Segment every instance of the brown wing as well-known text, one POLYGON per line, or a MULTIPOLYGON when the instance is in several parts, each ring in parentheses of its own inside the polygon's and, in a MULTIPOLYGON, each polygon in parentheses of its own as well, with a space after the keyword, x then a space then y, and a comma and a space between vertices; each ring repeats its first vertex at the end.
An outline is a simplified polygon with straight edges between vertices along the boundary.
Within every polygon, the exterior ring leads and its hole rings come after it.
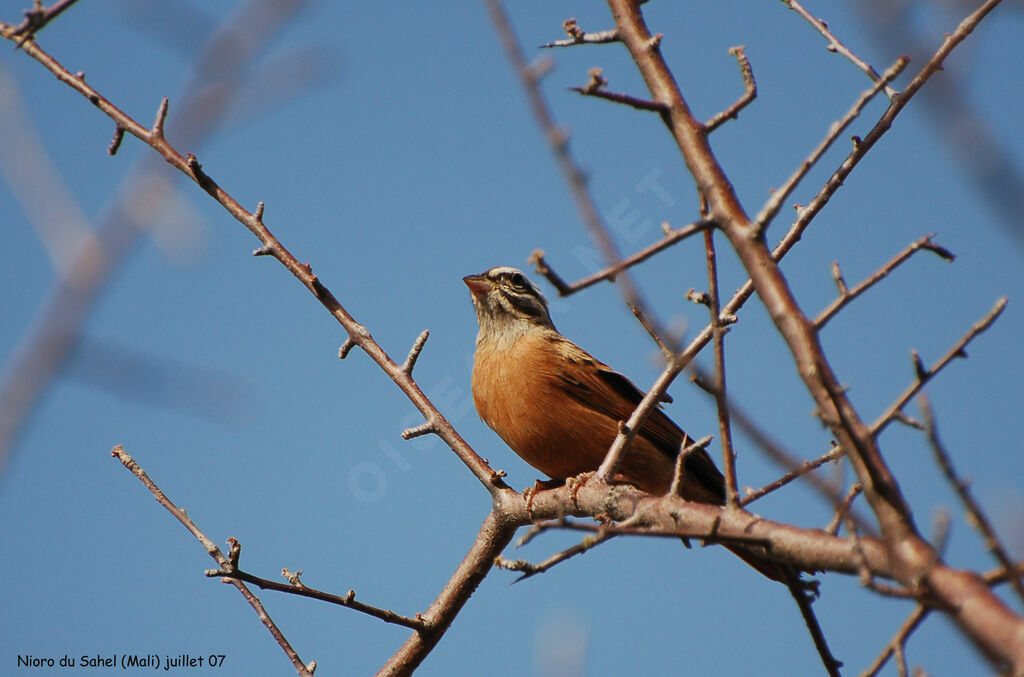
MULTIPOLYGON (((559 353, 570 363, 575 363, 582 368, 560 370, 559 377, 561 386, 566 393, 578 402, 616 421, 626 422, 644 396, 643 392, 625 376, 613 370, 567 340, 560 339, 559 353), (581 375, 578 379, 570 374, 581 375)), ((658 406, 650 412, 638 433, 671 459, 675 460, 687 436, 658 406)), ((724 504, 725 498, 723 477, 705 450, 699 449, 687 456, 685 469, 693 478, 710 491, 724 504)))

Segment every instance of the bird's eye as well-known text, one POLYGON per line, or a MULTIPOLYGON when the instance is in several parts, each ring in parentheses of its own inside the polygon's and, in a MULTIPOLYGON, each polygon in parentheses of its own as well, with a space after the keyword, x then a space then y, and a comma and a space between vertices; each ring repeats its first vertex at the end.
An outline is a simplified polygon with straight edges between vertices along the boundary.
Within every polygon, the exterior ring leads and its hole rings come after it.
POLYGON ((526 280, 525 276, 518 272, 512 274, 509 278, 513 287, 521 290, 525 290, 529 288, 529 286, 526 280))

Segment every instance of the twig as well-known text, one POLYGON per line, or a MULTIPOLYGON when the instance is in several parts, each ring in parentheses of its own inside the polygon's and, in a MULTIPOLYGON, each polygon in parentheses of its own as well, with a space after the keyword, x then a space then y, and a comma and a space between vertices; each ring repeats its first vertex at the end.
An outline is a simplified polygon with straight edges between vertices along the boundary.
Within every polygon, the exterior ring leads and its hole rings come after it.
POLYGON ((617 30, 614 29, 591 33, 585 32, 578 24, 575 18, 571 18, 563 22, 563 26, 570 39, 559 40, 544 44, 539 47, 544 48, 568 47, 583 44, 605 44, 619 41, 617 30))
MULTIPOLYGON (((777 214, 783 203, 792 193, 807 174, 841 134, 860 114, 865 106, 880 92, 884 85, 897 77, 910 61, 907 57, 900 57, 884 74, 880 82, 864 92, 842 118, 832 124, 823 139, 779 189, 775 190, 772 195, 762 208, 754 220, 758 227, 763 230, 767 227, 777 214)), ((811 218, 804 216, 804 209, 794 226, 799 226, 800 233, 809 225, 811 218)))
POLYGON ((873 274, 851 289, 847 288, 838 270, 838 264, 834 264, 833 269, 839 291, 838 297, 829 304, 818 316, 813 322, 820 329, 837 313, 844 307, 872 286, 883 279, 898 266, 920 249, 931 251, 947 261, 953 261, 954 255, 945 248, 933 243, 934 233, 921 238, 914 242, 886 263, 873 274))
POLYGON ((1003 311, 1007 303, 1007 297, 1000 298, 987 315, 974 324, 952 348, 929 368, 924 368, 919 357, 914 360, 915 366, 915 381, 871 424, 870 429, 872 435, 877 437, 891 421, 897 418, 897 412, 901 411, 915 394, 932 378, 955 358, 966 356, 965 348, 975 337, 989 328, 1003 311))
MULTIPOLYGON (((429 631, 414 631, 407 640, 381 668, 377 674, 383 676, 411 675, 438 643, 480 583, 492 569, 493 562, 511 541, 518 525, 495 510, 488 514, 469 550, 436 599, 420 617, 429 627, 429 631)), ((497 494, 500 499, 519 495, 508 488, 497 494)))
POLYGON ((862 491, 862 484, 856 481, 851 487, 841 503, 837 504, 835 514, 831 522, 825 527, 824 531, 829 534, 836 535, 840 526, 847 518, 851 505, 856 498, 862 491))
MULTIPOLYGON (((487 7, 502 44, 520 79, 536 121, 547 139, 570 190, 584 225, 598 245, 608 265, 612 267, 622 265, 622 258, 602 218, 591 193, 584 175, 569 150, 567 134, 555 124, 552 114, 540 89, 537 75, 529 66, 512 28, 506 12, 500 0, 487 0, 487 7)), ((646 310, 647 306, 625 267, 621 267, 616 279, 620 291, 628 306, 646 310)), ((655 317, 645 310, 649 322, 658 329, 658 334, 665 335, 655 317)), ((599 73, 591 79, 600 80, 599 73)))
MULTIPOLYGON (((920 393, 918 400, 925 426, 925 432, 938 464, 947 480, 954 489, 968 513, 968 522, 982 533, 986 547, 1007 572, 1013 572, 1015 564, 996 534, 993 526, 981 506, 974 498, 970 490, 969 483, 960 477, 954 468, 950 457, 939 437, 932 408, 926 394, 920 393)), ((1024 603, 1024 584, 1018 575, 1009 575, 1009 582, 1020 599, 1024 603)))
POLYGON ((733 447, 726 387, 726 372, 724 344, 724 338, 727 328, 720 320, 720 304, 716 255, 714 244, 714 231, 708 230, 704 234, 708 282, 708 302, 713 330, 714 362, 715 366, 714 381, 714 395, 721 439, 726 497, 726 505, 730 507, 738 507, 738 498, 736 468, 736 455, 733 447))
POLYGON ((648 259, 655 254, 691 236, 713 227, 714 223, 709 220, 704 220, 673 230, 669 230, 665 237, 619 262, 600 271, 570 284, 566 283, 549 265, 542 250, 536 250, 528 261, 535 266, 535 270, 546 278, 556 289, 560 296, 568 296, 604 280, 614 281, 617 275, 623 271, 648 259))
POLYGON ((290 579, 288 584, 256 576, 237 568, 237 561, 235 566, 231 566, 208 570, 203 573, 208 577, 218 577, 250 583, 262 588, 318 600, 352 609, 381 620, 387 623, 406 627, 415 630, 425 630, 429 627, 421 617, 409 617, 398 614, 390 610, 369 605, 356 600, 354 590, 349 590, 346 595, 341 596, 311 588, 302 583, 295 574, 291 574, 287 569, 283 570, 290 579))
MULTIPOLYGON (((831 52, 840 54, 852 62, 855 66, 866 74, 873 81, 877 83, 881 81, 879 74, 867 63, 861 59, 842 43, 828 28, 825 22, 813 16, 796 0, 782 0, 790 9, 796 12, 809 23, 829 41, 827 49, 831 52)), ((885 88, 887 96, 891 99, 896 95, 896 91, 887 85, 885 88)))
POLYGON ((690 454, 699 449, 705 449, 712 440, 713 436, 706 436, 694 442, 688 444, 689 440, 688 436, 684 436, 683 445, 676 457, 672 482, 667 495, 679 496, 681 488, 685 479, 685 473, 686 459, 690 454))
POLYGON ((408 354, 406 359, 400 369, 405 373, 411 376, 417 360, 429 336, 429 330, 424 330, 416 339, 408 354))
POLYGON ((905 660, 903 654, 905 645, 910 636, 930 613, 930 609, 922 605, 918 605, 900 627, 882 652, 866 670, 859 677, 873 677, 879 673, 891 656, 896 655, 901 663, 901 674, 905 674, 906 669, 905 660))
POLYGON ((729 53, 735 56, 738 62, 745 88, 744 94, 734 103, 726 109, 704 123, 706 133, 710 133, 730 119, 736 119, 740 111, 752 102, 757 97, 757 88, 750 63, 744 52, 744 46, 735 46, 729 49, 729 53))
MULTIPOLYGON (((857 139, 853 149, 829 178, 812 200, 800 210, 793 227, 803 229, 824 207, 854 169, 872 148, 890 129, 895 119, 914 96, 935 73, 942 70, 944 61, 955 48, 968 37, 983 19, 1000 4, 1001 0, 988 0, 961 21, 956 30, 946 36, 944 42, 904 89, 891 98, 889 107, 866 135, 857 139)), ((758 216, 757 223, 766 223, 758 216)), ((890 69, 882 79, 886 79, 890 69)))
MULTIPOLYGON (((813 460, 805 460, 795 468, 776 480, 756 490, 747 491, 745 495, 739 501, 740 506, 745 506, 805 475, 827 463, 837 460, 843 456, 842 447, 834 446, 829 452, 813 460)), ((778 459, 778 454, 771 454, 772 457, 778 459)), ((774 444, 768 446, 775 448, 774 444)), ((740 428, 746 428, 742 424, 740 428)), ((759 442, 759 446, 765 447, 759 442)), ((787 461, 789 456, 787 452, 787 461)))
POLYGON ((523 559, 513 560, 508 560, 500 556, 495 559, 495 565, 503 569, 522 572, 522 575, 515 579, 512 583, 518 583, 533 576, 547 571, 558 564, 578 555, 582 554, 617 535, 606 531, 599 531, 595 536, 584 538, 580 543, 557 553, 537 564, 533 564, 523 559))
POLYGON ((437 427, 434 421, 428 421, 417 426, 406 429, 401 433, 403 439, 407 440, 433 433, 437 433, 437 427))
POLYGON ((26 42, 33 39, 35 34, 78 0, 60 0, 49 7, 44 9, 40 0, 34 0, 33 8, 25 11, 25 18, 22 23, 13 29, 12 37, 17 37, 16 48, 20 48, 26 42))
MULTIPOLYGON (((42 305, 32 328, 25 334, 0 383, 0 468, 5 464, 30 411, 61 368, 80 336, 83 325, 112 275, 135 249, 149 230, 130 215, 159 213, 172 189, 160 155, 148 154, 126 172, 129 179, 112 199, 96 229, 88 235, 89 246, 78 247, 59 269, 61 273, 42 305)), ((268 43, 275 32, 281 30, 298 5, 281 3, 276 0, 250 0, 239 5, 194 52, 194 60, 176 116, 176 137, 187 146, 198 146, 217 125, 248 79, 239 75, 257 48, 268 43), (241 45, 237 50, 223 50, 226 43, 241 45), (221 93, 216 97, 206 96, 213 89, 221 93)), ((31 40, 24 51, 55 73, 44 52, 31 40)), ((82 81, 82 75, 63 72, 58 77, 81 92, 73 81, 82 81)), ((15 41, 12 27, 0 22, 0 35, 15 41)), ((126 130, 115 122, 121 138, 126 130)))
POLYGON ((629 95, 606 90, 607 80, 603 77, 601 68, 594 68, 589 71, 590 79, 587 84, 581 87, 572 87, 568 89, 586 96, 591 96, 630 106, 636 109, 664 114, 666 110, 665 105, 658 102, 642 99, 629 95))
POLYGON ((784 581, 791 595, 797 604, 822 663, 830 677, 840 677, 840 670, 843 663, 834 657, 829 647, 823 631, 812 608, 812 602, 816 595, 816 588, 813 594, 808 592, 806 583, 800 578, 800 574, 790 567, 778 567, 784 577, 784 581))
MULTIPOLYGON (((213 179, 193 154, 183 155, 168 143, 164 137, 141 125, 122 111, 81 79, 74 76, 33 42, 25 45, 25 52, 45 66, 63 82, 83 95, 122 128, 157 151, 167 162, 192 179, 261 241, 262 247, 257 252, 264 251, 275 258, 307 288, 345 329, 349 336, 338 355, 343 357, 350 342, 362 348, 399 387, 427 420, 433 422, 433 431, 444 440, 489 492, 495 492, 505 485, 483 459, 465 441, 422 391, 413 378, 402 369, 372 337, 367 329, 355 320, 311 270, 309 264, 299 262, 271 232, 264 222, 262 210, 251 214, 213 179)), ((161 115, 159 111, 154 128, 162 129, 161 115)))
MULTIPOLYGON (((111 450, 111 455, 119 460, 153 495, 156 500, 195 537, 208 553, 224 570, 233 566, 231 560, 225 556, 212 540, 205 535, 184 511, 176 506, 152 480, 148 475, 121 446, 117 445, 111 450)), ((302 661, 273 621, 258 598, 240 580, 231 580, 230 583, 237 589, 256 612, 262 622, 291 661, 299 674, 312 677, 312 673, 302 661)))

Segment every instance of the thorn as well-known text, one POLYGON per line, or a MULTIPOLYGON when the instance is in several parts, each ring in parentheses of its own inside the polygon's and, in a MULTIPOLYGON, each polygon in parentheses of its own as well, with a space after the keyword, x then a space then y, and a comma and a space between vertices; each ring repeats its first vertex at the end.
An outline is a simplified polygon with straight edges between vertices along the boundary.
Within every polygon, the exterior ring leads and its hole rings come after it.
POLYGON ((925 380, 929 375, 928 371, 916 350, 912 349, 911 351, 911 355, 914 366, 916 377, 917 375, 918 380, 925 380))
POLYGON ((339 359, 343 360, 347 357, 349 353, 356 345, 351 336, 350 336, 344 342, 339 349, 338 355, 339 359))
POLYGON ((428 421, 416 427, 405 429, 401 434, 403 439, 408 440, 436 432, 435 424, 431 421, 428 421))
POLYGON ((563 29, 566 31, 567 35, 577 41, 581 41, 586 32, 579 26, 575 18, 570 18, 563 22, 563 29))
POLYGON ((424 330, 416 339, 404 363, 399 369, 407 375, 411 375, 417 360, 429 336, 429 330, 424 330))
POLYGON ((123 140, 125 132, 124 128, 119 125, 115 127, 115 132, 107 150, 108 154, 112 156, 116 154, 123 140))
POLYGON ((840 268, 838 262, 833 262, 831 265, 832 274, 839 292, 840 297, 846 297, 848 294, 848 288, 846 284, 840 268))
POLYGON ((164 139, 164 126, 169 106, 169 100, 167 97, 163 97, 159 106, 153 126, 150 131, 150 135, 151 139, 164 139))
POLYGON ((256 210, 252 214, 253 218, 258 222, 262 223, 263 216, 265 207, 264 202, 260 201, 257 206, 256 210))

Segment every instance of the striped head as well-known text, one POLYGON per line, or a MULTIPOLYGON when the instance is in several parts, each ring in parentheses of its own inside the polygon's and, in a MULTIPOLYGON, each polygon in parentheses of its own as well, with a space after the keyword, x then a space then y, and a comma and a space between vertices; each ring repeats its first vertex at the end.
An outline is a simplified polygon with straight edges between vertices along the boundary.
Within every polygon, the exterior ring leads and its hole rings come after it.
POLYGON ((480 328, 476 344, 489 340, 495 340, 512 342, 528 332, 540 328, 555 330, 550 318, 547 300, 538 288, 526 278, 520 270, 504 266, 498 266, 478 275, 467 276, 462 279, 470 289, 480 328))

